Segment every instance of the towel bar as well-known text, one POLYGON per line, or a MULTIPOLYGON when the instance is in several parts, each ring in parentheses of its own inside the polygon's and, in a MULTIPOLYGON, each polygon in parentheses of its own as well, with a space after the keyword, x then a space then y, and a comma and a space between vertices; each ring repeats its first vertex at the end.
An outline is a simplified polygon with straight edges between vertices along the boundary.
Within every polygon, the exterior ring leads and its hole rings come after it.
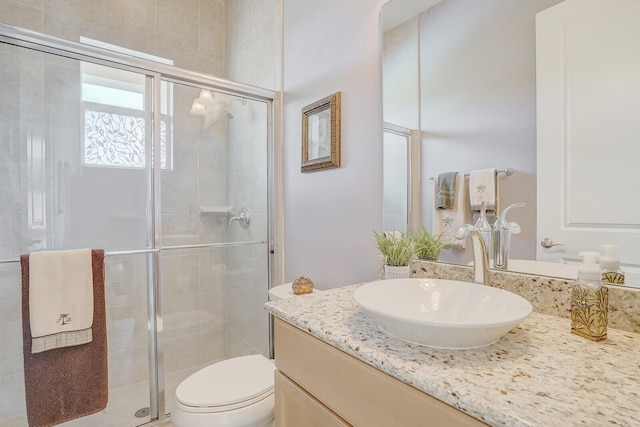
MULTIPOLYGON (((197 249, 212 248, 234 246, 239 246, 259 244, 266 244, 267 241, 262 240, 260 241, 226 242, 222 243, 189 244, 185 245, 169 246, 163 247, 161 251, 184 249, 197 249)), ((153 253, 159 253, 161 250, 158 248, 149 248, 151 249, 127 250, 105 252, 105 256, 129 255, 153 253)), ((3 260, 0 260, 0 264, 11 263, 19 263, 21 259, 7 259, 3 260)))
MULTIPOLYGON (((110 256, 117 255, 130 255, 139 254, 154 253, 159 252, 159 249, 142 249, 140 250, 129 250, 117 251, 105 252, 105 256, 112 255, 110 256)), ((19 263, 21 259, 7 259, 3 260, 0 260, 0 264, 11 263, 19 263)))
MULTIPOLYGON (((496 173, 500 174, 504 174, 507 176, 513 175, 512 174, 516 171, 512 168, 508 168, 506 169, 500 169, 496 170, 496 173)), ((431 176, 427 179, 433 181, 436 178, 433 176, 431 176)), ((465 173, 464 175, 465 177, 469 177, 469 173, 465 173)))

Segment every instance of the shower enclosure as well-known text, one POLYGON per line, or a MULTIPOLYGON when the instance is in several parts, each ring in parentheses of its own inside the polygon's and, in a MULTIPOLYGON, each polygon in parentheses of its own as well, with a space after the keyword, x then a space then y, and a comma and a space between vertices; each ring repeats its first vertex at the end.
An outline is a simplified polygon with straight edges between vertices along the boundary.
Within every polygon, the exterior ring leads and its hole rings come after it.
POLYGON ((22 361, 19 254, 35 251, 89 247, 105 249, 109 384, 109 402, 106 411, 67 423, 71 425, 136 426, 164 418, 171 410, 176 385, 190 374, 204 366, 226 358, 255 353, 269 354, 269 319, 262 306, 267 299, 270 274, 269 252, 272 224, 269 199, 272 189, 272 118, 274 93, 182 70, 167 65, 106 50, 63 41, 0 25, 0 238, 0 426, 26 426, 22 361))

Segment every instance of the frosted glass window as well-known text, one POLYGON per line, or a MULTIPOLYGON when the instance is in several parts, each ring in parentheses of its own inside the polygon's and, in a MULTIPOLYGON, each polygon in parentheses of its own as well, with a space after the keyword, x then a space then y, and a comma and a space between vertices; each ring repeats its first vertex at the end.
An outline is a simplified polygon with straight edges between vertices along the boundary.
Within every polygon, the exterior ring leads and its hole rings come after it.
MULTIPOLYGON (((148 126, 145 120, 150 120, 149 112, 144 111, 148 103, 146 88, 147 82, 145 76, 127 71, 106 67, 84 61, 81 65, 82 77, 82 100, 84 107, 84 152, 83 165, 90 166, 132 168, 144 168, 146 161, 145 149, 146 145, 145 132, 148 126)), ((162 99, 161 110, 160 134, 161 146, 161 169, 171 169, 172 109, 172 90, 171 83, 162 81, 161 86, 162 99)))
MULTIPOLYGON (((145 168, 145 121, 143 117, 85 109, 85 131, 84 162, 86 165, 145 168)), ((167 169, 167 124, 164 120, 160 122, 161 134, 161 168, 167 169)))

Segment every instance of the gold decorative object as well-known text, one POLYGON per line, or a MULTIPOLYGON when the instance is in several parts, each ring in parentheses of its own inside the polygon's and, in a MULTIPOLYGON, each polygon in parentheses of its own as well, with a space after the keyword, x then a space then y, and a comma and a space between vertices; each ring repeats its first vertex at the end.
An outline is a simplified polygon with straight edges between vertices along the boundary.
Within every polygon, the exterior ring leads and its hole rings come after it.
POLYGON ((625 276, 622 274, 618 272, 614 271, 609 271, 602 274, 602 281, 607 283, 623 285, 625 282, 625 276))
POLYGON ((299 295, 308 294, 313 292, 313 286, 314 288, 313 282, 308 277, 301 276, 293 282, 292 287, 293 291, 295 295, 299 295))
POLYGON ((596 291, 577 286, 573 288, 571 298, 571 332, 585 338, 594 341, 601 341, 607 338, 608 308, 608 289, 605 285, 596 291))

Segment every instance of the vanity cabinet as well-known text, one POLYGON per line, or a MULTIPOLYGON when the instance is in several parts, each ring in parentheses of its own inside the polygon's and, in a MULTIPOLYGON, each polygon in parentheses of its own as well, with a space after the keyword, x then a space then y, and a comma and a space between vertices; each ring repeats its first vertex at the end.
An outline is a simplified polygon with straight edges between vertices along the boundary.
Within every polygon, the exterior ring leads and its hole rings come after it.
POLYGON ((275 319, 275 349, 277 370, 275 376, 275 415, 276 427, 296 427, 305 426, 320 427, 351 426, 381 427, 398 426, 486 426, 486 424, 398 380, 279 319, 275 319))
POLYGON ((275 410, 276 426, 283 427, 315 426, 322 427, 346 427, 351 426, 342 419, 287 377, 277 370, 275 373, 275 392, 276 408, 275 410))

